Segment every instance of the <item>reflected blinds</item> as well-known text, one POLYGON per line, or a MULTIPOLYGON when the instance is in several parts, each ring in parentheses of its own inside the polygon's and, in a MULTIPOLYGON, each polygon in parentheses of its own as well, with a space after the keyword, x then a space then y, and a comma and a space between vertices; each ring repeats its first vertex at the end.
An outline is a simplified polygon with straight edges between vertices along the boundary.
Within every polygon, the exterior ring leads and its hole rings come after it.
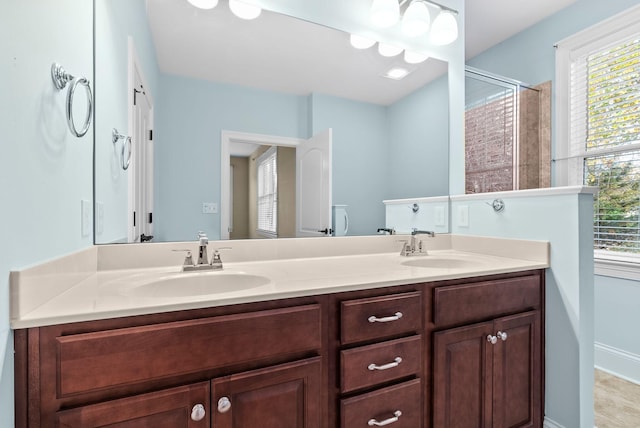
POLYGON ((259 232, 269 235, 277 235, 277 151, 275 146, 268 150, 258 159, 257 164, 257 228, 259 232))

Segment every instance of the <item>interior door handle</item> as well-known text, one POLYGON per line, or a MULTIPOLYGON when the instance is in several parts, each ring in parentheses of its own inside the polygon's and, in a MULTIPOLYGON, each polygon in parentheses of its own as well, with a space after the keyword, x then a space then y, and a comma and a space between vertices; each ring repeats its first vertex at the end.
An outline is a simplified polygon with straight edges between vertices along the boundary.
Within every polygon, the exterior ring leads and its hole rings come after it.
POLYGON ((322 230, 318 230, 318 232, 323 233, 326 235, 328 235, 332 233, 332 229, 326 228, 322 230))

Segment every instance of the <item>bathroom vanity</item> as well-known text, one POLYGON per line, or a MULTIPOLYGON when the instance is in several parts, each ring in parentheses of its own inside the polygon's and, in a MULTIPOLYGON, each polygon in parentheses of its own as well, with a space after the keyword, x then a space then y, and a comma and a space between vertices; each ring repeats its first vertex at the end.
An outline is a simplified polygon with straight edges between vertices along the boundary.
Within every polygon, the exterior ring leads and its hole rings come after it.
MULTIPOLYGON (((94 290, 115 284, 112 272, 108 280, 90 279, 69 289, 53 299, 66 300, 75 314, 53 316, 48 302, 15 322, 16 366, 16 418, 18 427, 58 426, 63 427, 128 426, 181 427, 299 427, 312 428, 386 426, 398 428, 465 426, 543 426, 544 330, 544 261, 447 250, 431 254, 430 268, 401 265, 407 258, 390 253, 331 258, 324 257, 239 263, 244 271, 272 275, 273 284, 228 299, 202 300, 196 308, 175 309, 164 310, 140 297, 121 298, 121 316, 88 313, 78 310, 82 294, 96 305, 106 298, 94 290), (308 282, 325 272, 321 285, 308 282), (34 318, 40 310, 40 326, 34 318), (141 314, 133 309, 147 306, 141 314)), ((130 271, 116 273, 118 285, 133 277, 130 271)), ((235 270, 234 262, 224 269, 235 270)))

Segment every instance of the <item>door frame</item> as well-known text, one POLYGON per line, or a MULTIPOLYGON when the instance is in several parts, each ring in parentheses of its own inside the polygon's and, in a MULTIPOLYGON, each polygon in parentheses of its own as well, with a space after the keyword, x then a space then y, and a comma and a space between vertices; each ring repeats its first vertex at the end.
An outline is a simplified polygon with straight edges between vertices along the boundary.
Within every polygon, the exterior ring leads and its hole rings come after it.
MULTIPOLYGON (((135 118, 134 105, 134 95, 136 74, 144 87, 144 95, 150 107, 149 112, 149 129, 153 129, 154 125, 154 103, 152 95, 138 55, 134 43, 133 39, 130 35, 128 38, 128 93, 127 97, 128 117, 128 124, 127 135, 132 137, 136 135, 134 127, 135 118)), ((134 187, 135 183, 134 175, 135 163, 132 161, 127 171, 128 190, 127 203, 127 242, 136 242, 137 236, 135 236, 133 222, 133 213, 135 209, 134 187)), ((142 178, 146 181, 142 188, 148 189, 153 187, 148 186, 149 181, 153 186, 153 169, 146 168, 148 175, 142 178)), ((144 196, 147 205, 153 205, 153 190, 144 196)), ((144 216, 138 215, 138 221, 142 221, 144 216)), ((153 164, 153 157, 151 161, 153 164)))
POLYGON ((229 232, 231 209, 231 191, 230 187, 231 183, 230 178, 231 171, 230 166, 230 148, 232 143, 248 143, 252 144, 291 147, 295 148, 306 140, 304 139, 263 134, 261 134, 223 130, 221 131, 220 190, 221 200, 220 213, 220 239, 225 240, 229 240, 229 232))

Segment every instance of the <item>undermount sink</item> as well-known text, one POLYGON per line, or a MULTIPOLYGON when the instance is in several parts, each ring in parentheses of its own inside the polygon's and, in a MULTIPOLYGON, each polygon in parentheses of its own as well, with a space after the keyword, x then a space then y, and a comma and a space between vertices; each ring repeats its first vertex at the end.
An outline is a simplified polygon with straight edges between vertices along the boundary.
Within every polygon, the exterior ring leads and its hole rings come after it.
POLYGON ((424 256, 422 257, 416 258, 400 263, 405 266, 430 268, 447 269, 457 269, 468 268, 479 265, 478 263, 473 261, 459 258, 431 256, 424 256))
POLYGON ((269 284, 271 281, 268 277, 237 272, 215 272, 209 271, 207 272, 181 273, 168 276, 127 289, 124 294, 140 297, 151 297, 162 298, 177 297, 198 296, 232 292, 255 288, 269 284))

